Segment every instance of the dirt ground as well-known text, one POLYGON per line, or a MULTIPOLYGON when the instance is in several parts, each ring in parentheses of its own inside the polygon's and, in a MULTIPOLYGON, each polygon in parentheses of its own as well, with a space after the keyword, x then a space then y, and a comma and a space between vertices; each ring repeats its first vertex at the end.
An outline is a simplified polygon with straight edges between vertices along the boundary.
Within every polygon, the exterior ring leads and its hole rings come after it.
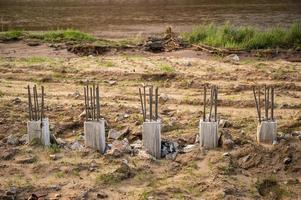
POLYGON ((46 44, 31 47, 22 41, 7 43, 0 43, 0 167, 0 199, 9 199, 13 194, 19 199, 27 199, 32 193, 42 197, 38 199, 223 199, 301 199, 301 136, 301 110, 301 62, 290 62, 280 59, 267 60, 260 58, 244 58, 237 63, 226 62, 222 57, 209 55, 202 52, 189 49, 155 54, 134 50, 128 50, 120 52, 110 52, 101 56, 78 56, 69 52, 65 49, 56 49, 46 44), (141 119, 138 87, 143 83, 150 83, 159 87, 159 93, 166 97, 165 101, 160 99, 159 111, 164 127, 162 137, 183 145, 194 144, 198 129, 198 122, 202 115, 202 88, 204 84, 217 84, 220 90, 218 111, 219 118, 227 121, 227 125, 218 129, 226 135, 230 135, 234 143, 233 147, 222 146, 214 150, 207 150, 196 148, 189 152, 178 154, 174 160, 154 160, 125 154, 118 157, 103 155, 88 149, 76 151, 65 148, 44 148, 40 146, 16 143, 8 144, 9 137, 21 138, 26 133, 27 111, 27 85, 44 85, 46 93, 46 114, 50 121, 51 133, 57 137, 71 143, 77 140, 82 144, 83 124, 84 120, 80 115, 84 110, 83 86, 88 83, 99 83, 101 94, 101 114, 107 121, 107 129, 123 130, 128 128, 129 132, 126 136, 131 143, 141 138, 141 119), (264 146, 257 144, 255 138, 257 122, 252 90, 254 84, 275 85, 276 103, 275 115, 278 123, 279 144, 264 146), (56 154, 56 160, 49 156, 56 154), (125 113, 128 117, 120 118, 125 113))

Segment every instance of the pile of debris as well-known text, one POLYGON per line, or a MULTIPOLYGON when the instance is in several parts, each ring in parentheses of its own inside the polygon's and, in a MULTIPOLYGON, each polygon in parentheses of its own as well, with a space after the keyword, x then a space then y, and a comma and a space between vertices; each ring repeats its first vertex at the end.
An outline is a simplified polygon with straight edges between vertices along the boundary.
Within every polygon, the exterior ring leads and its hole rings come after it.
POLYGON ((184 48, 188 46, 188 44, 184 42, 184 40, 175 33, 173 32, 172 31, 171 27, 168 27, 165 32, 163 36, 152 36, 148 38, 143 46, 145 51, 157 52, 161 52, 165 51, 167 52, 176 50, 184 48))

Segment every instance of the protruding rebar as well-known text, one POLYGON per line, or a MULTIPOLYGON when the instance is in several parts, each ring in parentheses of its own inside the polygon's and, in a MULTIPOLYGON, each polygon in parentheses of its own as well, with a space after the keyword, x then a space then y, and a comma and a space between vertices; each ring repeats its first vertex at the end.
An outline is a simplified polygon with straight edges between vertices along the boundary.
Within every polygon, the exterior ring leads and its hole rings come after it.
POLYGON ((41 122, 43 120, 44 116, 44 88, 45 87, 41 86, 41 122))
POLYGON ((153 88, 152 85, 149 89, 149 104, 150 108, 149 106, 150 112, 149 110, 150 117, 149 115, 149 120, 152 121, 153 113, 152 114, 153 98, 152 100, 153 96, 153 88))
POLYGON ((28 106, 29 120, 30 121, 33 119, 32 114, 32 107, 31 96, 30 87, 29 84, 27 88, 28 90, 28 106))
POLYGON ((271 120, 274 121, 274 87, 271 87, 271 120))
POLYGON ((213 103, 214 99, 213 96, 214 98, 214 94, 215 90, 214 92, 214 86, 211 87, 210 102, 210 109, 209 114, 208 121, 211 121, 212 113, 213 104, 214 102, 213 103))
POLYGON ((155 120, 158 120, 158 87, 156 87, 155 92, 155 120))
POLYGON ((87 91, 85 86, 84 88, 84 99, 85 103, 84 101, 85 105, 85 109, 86 115, 85 116, 87 122, 88 119, 88 114, 87 101, 87 91))
POLYGON ((254 99, 257 111, 258 117, 259 122, 260 120, 260 113, 257 99, 256 94, 255 87, 253 87, 253 91, 254 99))
POLYGON ((100 98, 99 91, 99 87, 97 84, 96 91, 96 100, 97 114, 97 121, 101 120, 100 119, 100 98))
POLYGON ((265 109, 265 119, 267 122, 268 118, 268 114, 267 99, 267 87, 265 84, 264 89, 264 95, 265 109))
POLYGON ((215 88, 215 104, 214 102, 215 108, 215 115, 214 113, 215 118, 215 122, 217 122, 217 111, 218 97, 218 89, 216 85, 215 88))
POLYGON ((268 86, 267 91, 267 122, 269 119, 269 114, 270 102, 269 104, 270 100, 270 89, 268 86))
POLYGON ((261 89, 259 85, 258 90, 258 102, 259 116, 259 122, 261 122, 261 89))
POLYGON ((37 93, 36 84, 33 89, 34 93, 34 102, 35 106, 34 104, 35 110, 35 119, 37 122, 38 118, 38 97, 37 93))
POLYGON ((141 107, 143 117, 143 121, 145 121, 146 117, 145 119, 145 113, 144 108, 143 99, 141 91, 141 88, 139 88, 139 92, 141 107))
POLYGON ((146 100, 146 87, 147 86, 143 85, 144 99, 144 115, 146 120, 147 115, 147 111, 146 100))
POLYGON ((206 91, 207 89, 205 84, 204 88, 204 92, 203 105, 203 121, 207 120, 206 119, 206 91))
POLYGON ((91 115, 90 116, 92 120, 94 120, 93 116, 94 118, 93 111, 93 94, 92 87, 90 87, 90 106, 91 114, 90 112, 91 115))

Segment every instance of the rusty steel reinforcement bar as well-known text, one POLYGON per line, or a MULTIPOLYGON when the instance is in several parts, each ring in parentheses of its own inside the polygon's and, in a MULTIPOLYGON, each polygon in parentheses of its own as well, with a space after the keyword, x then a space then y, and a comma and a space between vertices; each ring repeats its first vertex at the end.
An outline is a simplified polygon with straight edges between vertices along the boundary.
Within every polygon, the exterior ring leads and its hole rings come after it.
POLYGON ((267 91, 267 122, 269 119, 269 114, 270 102, 269 104, 270 100, 270 89, 268 86, 267 91))
POLYGON ((145 115, 144 106, 143 99, 142 95, 141 88, 139 88, 139 92, 141 107, 143 118, 144 123, 146 119, 145 120, 145 115))
POLYGON ((268 116, 267 105, 267 92, 266 94, 267 90, 267 86, 265 84, 264 86, 264 101, 265 115, 265 120, 267 121, 268 116))
POLYGON ((41 86, 41 122, 43 120, 44 116, 44 86, 41 86))
POLYGON ((215 86, 215 105, 214 103, 215 107, 215 115, 214 113, 215 118, 215 122, 217 122, 217 111, 218 97, 218 88, 219 87, 215 86))
POLYGON ((87 103, 87 91, 85 86, 84 89, 84 98, 85 110, 86 114, 85 116, 86 122, 88 120, 88 116, 87 103))
POLYGON ((149 107, 150 105, 149 109, 150 107, 149 116, 149 120, 152 121, 153 115, 152 110, 153 112, 152 108, 153 100, 153 88, 154 87, 150 86, 149 91, 149 107))
POLYGON ((214 100, 214 95, 215 97, 214 93, 215 91, 214 90, 214 86, 211 86, 210 102, 210 109, 209 114, 208 121, 211 121, 212 111, 214 100))
POLYGON ((90 87, 90 106, 91 114, 90 112, 91 115, 90 116, 93 121, 93 94, 92 87, 90 87))
POLYGON ((261 122, 261 89, 259 85, 258 90, 258 101, 259 115, 259 122, 261 122))
POLYGON ((274 88, 272 85, 271 90, 271 120, 274 121, 274 88))
POLYGON ((96 95, 97 99, 96 99, 97 113, 97 121, 101 120, 100 119, 100 96, 99 91, 99 87, 97 84, 96 91, 96 95))
POLYGON ((158 87, 156 87, 155 92, 155 119, 157 122, 158 118, 158 87))
POLYGON ((259 123, 260 121, 260 113, 257 99, 256 95, 255 86, 253 88, 253 92, 255 104, 257 111, 258 117, 259 123))
POLYGON ((32 113, 32 104, 31 97, 30 86, 29 85, 27 86, 28 92, 28 106, 29 120, 30 122, 33 118, 32 113))
POLYGON ((204 94, 203 98, 204 96, 203 101, 203 121, 207 120, 206 119, 206 91, 207 89, 205 84, 204 87, 204 94))

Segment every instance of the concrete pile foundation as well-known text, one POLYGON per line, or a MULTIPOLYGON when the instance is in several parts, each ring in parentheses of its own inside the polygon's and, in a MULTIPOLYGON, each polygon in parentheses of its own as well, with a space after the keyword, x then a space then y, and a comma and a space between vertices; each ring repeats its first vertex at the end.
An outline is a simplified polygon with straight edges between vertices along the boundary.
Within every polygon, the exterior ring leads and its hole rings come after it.
POLYGON ((106 147, 105 136, 105 120, 103 119, 98 120, 100 121, 88 121, 84 122, 84 128, 85 142, 85 146, 100 151, 100 153, 104 154, 105 152, 106 147))
POLYGON ((276 140, 277 128, 277 122, 273 121, 262 121, 262 122, 258 124, 257 131, 257 141, 260 143, 273 144, 273 141, 276 140))
POLYGON ((147 121, 143 123, 143 125, 142 138, 144 147, 146 151, 157 159, 160 159, 161 157, 161 122, 157 121, 153 121, 147 122, 147 121))
POLYGON ((50 140, 49 123, 48 118, 44 118, 43 120, 34 121, 36 120, 28 121, 27 124, 28 142, 30 143, 35 140, 39 140, 43 145, 48 146, 50 145, 50 140))
POLYGON ((205 147, 210 149, 215 148, 218 146, 218 122, 212 122, 200 120, 199 127, 199 135, 200 145, 201 147, 205 147))

